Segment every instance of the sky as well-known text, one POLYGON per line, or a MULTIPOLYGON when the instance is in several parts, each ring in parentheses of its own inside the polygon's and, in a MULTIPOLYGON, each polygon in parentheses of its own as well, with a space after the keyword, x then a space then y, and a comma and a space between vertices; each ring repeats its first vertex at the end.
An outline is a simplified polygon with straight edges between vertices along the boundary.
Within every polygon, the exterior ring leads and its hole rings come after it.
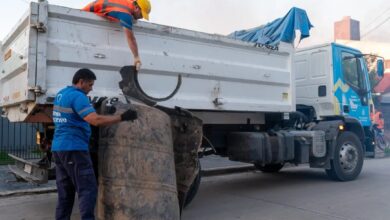
MULTIPOLYGON (((385 42, 390 43, 390 2, 386 0, 276 0, 162 0, 151 0, 152 6, 152 11, 150 15, 150 22, 172 26, 209 33, 215 33, 225 35, 237 30, 246 29, 262 25, 286 14, 291 7, 298 7, 306 10, 309 18, 314 27, 311 32, 311 37, 303 41, 300 46, 305 46, 324 43, 333 41, 333 26, 335 21, 339 21, 345 16, 350 16, 354 19, 360 21, 361 34, 365 37, 361 40, 385 42)), ((16 24, 28 8, 30 0, 2 0, 3 7, 0 7, 0 13, 3 19, 0 19, 0 41, 4 38, 16 24)), ((49 3, 74 8, 81 8, 92 0, 49 0, 49 3)))

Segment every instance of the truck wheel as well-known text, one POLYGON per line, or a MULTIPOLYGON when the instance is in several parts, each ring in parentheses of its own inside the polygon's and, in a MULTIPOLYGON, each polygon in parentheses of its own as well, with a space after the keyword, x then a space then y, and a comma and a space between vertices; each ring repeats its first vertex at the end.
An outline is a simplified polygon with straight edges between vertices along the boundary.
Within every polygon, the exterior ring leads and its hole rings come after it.
POLYGON ((278 172, 283 168, 284 164, 285 163, 271 164, 263 165, 256 163, 254 164, 257 169, 265 173, 274 173, 278 172))
POLYGON ((354 133, 346 131, 346 132, 341 133, 337 139, 337 144, 335 148, 333 160, 332 158, 331 162, 331 169, 326 170, 327 175, 332 179, 340 181, 348 181, 356 179, 360 173, 362 169, 364 157, 363 159, 363 150, 361 142, 358 137, 354 133))
POLYGON ((199 163, 199 170, 198 174, 195 179, 193 183, 192 183, 188 192, 185 199, 184 206, 185 207, 190 204, 195 197, 199 188, 201 181, 201 168, 199 163))

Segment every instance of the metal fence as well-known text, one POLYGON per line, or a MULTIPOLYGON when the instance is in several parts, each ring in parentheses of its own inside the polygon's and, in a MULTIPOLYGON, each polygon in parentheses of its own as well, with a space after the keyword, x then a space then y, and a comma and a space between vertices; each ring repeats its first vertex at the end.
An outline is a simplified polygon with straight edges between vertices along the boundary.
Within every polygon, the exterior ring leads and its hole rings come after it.
POLYGON ((42 131, 43 129, 41 125, 37 123, 11 123, 5 118, 0 118, 0 164, 6 164, 13 163, 13 159, 12 159, 7 155, 10 153, 22 158, 29 159, 37 159, 41 157, 42 153, 38 149, 36 142, 36 131, 38 130, 42 131))

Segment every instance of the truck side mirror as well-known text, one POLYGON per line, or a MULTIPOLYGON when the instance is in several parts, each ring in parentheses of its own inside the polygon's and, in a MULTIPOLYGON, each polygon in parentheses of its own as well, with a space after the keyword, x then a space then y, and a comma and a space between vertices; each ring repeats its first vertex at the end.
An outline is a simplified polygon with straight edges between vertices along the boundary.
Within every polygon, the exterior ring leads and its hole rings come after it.
POLYGON ((377 73, 379 77, 383 77, 384 75, 384 63, 382 59, 378 59, 377 62, 377 73))

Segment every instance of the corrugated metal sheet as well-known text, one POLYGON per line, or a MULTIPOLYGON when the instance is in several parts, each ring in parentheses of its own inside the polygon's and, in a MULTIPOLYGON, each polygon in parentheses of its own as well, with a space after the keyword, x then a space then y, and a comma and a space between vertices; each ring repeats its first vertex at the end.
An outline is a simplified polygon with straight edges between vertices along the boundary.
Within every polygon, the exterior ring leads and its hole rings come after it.
POLYGON ((13 154, 26 159, 36 159, 41 157, 41 154, 38 150, 36 143, 36 138, 35 136, 36 130, 42 131, 42 126, 37 123, 13 123, 9 122, 6 118, 0 118, 0 164, 5 164, 13 161, 7 156, 8 152, 13 154))

